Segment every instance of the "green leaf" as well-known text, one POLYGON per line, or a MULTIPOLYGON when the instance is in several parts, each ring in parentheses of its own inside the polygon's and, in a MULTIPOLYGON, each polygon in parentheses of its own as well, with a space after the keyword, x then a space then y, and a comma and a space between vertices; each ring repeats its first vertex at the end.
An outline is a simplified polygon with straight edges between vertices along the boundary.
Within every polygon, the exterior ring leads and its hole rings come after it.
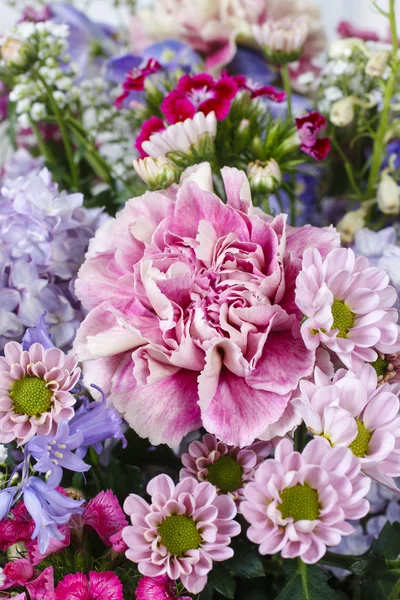
POLYGON ((247 540, 235 540, 232 545, 234 552, 234 556, 223 564, 224 566, 235 575, 244 578, 249 578, 264 577, 264 571, 262 563, 257 550, 247 540))
POLYGON ((285 568, 285 578, 287 583, 275 600, 337 600, 338 597, 334 590, 327 584, 325 573, 318 567, 314 565, 307 565, 299 559, 296 561, 292 560, 287 562, 285 568))
POLYGON ((236 584, 233 578, 227 570, 222 566, 216 563, 208 576, 208 582, 214 589, 227 598, 233 600, 235 595, 236 584))
POLYGON ((383 554, 369 552, 351 566, 351 570, 357 575, 361 582, 368 583, 370 579, 374 580, 384 575, 387 570, 385 559, 383 554))
POLYGON ((386 559, 393 560, 398 558, 400 554, 400 522, 395 522, 391 524, 387 522, 380 534, 378 539, 374 540, 371 546, 371 551, 375 553, 381 553, 386 559))
MULTIPOLYGON (((352 565, 351 569, 359 578, 361 585, 362 600, 386 600, 398 579, 398 573, 391 571, 387 568, 384 555, 377 552, 369 552, 352 565)), ((386 538, 386 533, 381 542, 386 538)), ((394 550, 389 548, 389 552, 394 550)))

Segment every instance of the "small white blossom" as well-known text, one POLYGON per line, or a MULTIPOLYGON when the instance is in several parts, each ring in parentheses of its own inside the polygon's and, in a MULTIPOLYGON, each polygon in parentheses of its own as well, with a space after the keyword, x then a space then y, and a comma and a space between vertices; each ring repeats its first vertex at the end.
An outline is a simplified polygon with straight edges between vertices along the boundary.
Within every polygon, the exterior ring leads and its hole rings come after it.
POLYGON ((5 583, 6 579, 3 568, 0 567, 0 587, 3 587, 5 583))
POLYGON ((32 106, 30 113, 31 117, 34 121, 39 121, 45 117, 46 115, 46 107, 44 104, 36 102, 32 106))
POLYGON ((0 464, 5 464, 6 461, 8 456, 8 449, 2 444, 0 444, 0 464))

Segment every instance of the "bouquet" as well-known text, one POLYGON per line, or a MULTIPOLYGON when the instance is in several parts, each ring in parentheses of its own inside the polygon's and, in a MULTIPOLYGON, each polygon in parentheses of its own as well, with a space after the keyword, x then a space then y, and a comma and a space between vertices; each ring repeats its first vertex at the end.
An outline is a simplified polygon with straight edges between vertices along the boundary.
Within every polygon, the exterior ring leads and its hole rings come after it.
POLYGON ((337 39, 328 47, 316 5, 295 0, 167 0, 158 0, 146 10, 115 0, 115 9, 131 15, 117 26, 93 21, 73 3, 20 5, 20 20, 0 40, 0 597, 22 600, 357 600, 397 600, 400 596, 400 332, 398 311, 400 283, 400 56, 394 0, 382 0, 370 7, 387 18, 387 38, 342 21, 337 39))

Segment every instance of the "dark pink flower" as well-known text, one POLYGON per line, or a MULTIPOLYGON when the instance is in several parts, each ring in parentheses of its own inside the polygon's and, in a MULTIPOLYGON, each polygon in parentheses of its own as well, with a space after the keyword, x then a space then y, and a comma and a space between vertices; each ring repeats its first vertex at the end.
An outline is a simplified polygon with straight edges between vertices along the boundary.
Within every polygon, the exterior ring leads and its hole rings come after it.
POLYGON ((313 112, 301 117, 295 119, 300 141, 300 149, 307 154, 313 157, 315 160, 320 161, 326 158, 330 150, 331 144, 329 138, 318 138, 317 135, 320 130, 326 126, 326 120, 324 116, 317 112, 313 112))
POLYGON ((149 577, 145 576, 140 579, 136 592, 136 600, 190 600, 190 598, 186 596, 181 596, 177 597, 175 584, 166 574, 156 577, 149 577))
POLYGON ((122 86, 123 92, 115 100, 115 105, 118 109, 122 108, 124 100, 128 97, 131 92, 138 92, 143 91, 146 78, 150 75, 156 73, 162 69, 161 65, 157 60, 150 58, 143 67, 135 67, 132 71, 127 74, 122 86))
POLYGON ((63 536, 63 538, 59 540, 51 539, 49 543, 48 547, 45 553, 43 554, 40 552, 38 543, 36 537, 34 540, 30 539, 25 542, 28 552, 29 559, 31 563, 35 566, 42 562, 46 557, 54 553, 59 552, 70 545, 70 526, 67 524, 59 527, 59 531, 63 536))
POLYGON ((122 585, 118 577, 110 571, 104 572, 99 572, 91 571, 87 577, 84 573, 68 574, 57 586, 55 593, 55 600, 123 600, 123 592, 122 585))
POLYGON ((0 549, 5 552, 10 546, 18 542, 25 542, 31 539, 35 527, 34 523, 23 502, 19 502, 11 511, 12 518, 0 521, 0 549))
POLYGON ((110 489, 99 493, 96 497, 89 501, 84 510, 83 517, 84 524, 93 527, 107 547, 113 545, 109 538, 119 532, 127 525, 127 521, 116 497, 110 489))
POLYGON ((255 98, 264 96, 273 101, 280 103, 284 101, 286 97, 286 93, 282 90, 278 90, 271 86, 262 85, 255 82, 248 78, 244 75, 237 75, 233 77, 233 78, 238 86, 239 90, 247 90, 250 94, 251 98, 255 98))
POLYGON ((110 542, 112 545, 112 550, 115 552, 120 553, 125 552, 128 548, 122 537, 122 530, 109 537, 110 542))
MULTIPOLYGON (((38 578, 31 582, 26 584, 26 589, 28 590, 30 599, 33 600, 55 600, 54 578, 53 567, 48 567, 40 574, 38 578)), ((67 596, 64 597, 66 600, 67 596)))
POLYGON ((7 589, 11 587, 18 586, 23 586, 32 578, 34 571, 33 567, 29 560, 25 558, 22 558, 17 560, 6 563, 3 570, 3 575, 6 577, 5 582, 1 589, 7 589))
POLYGON ((234 78, 224 73, 220 79, 214 80, 212 76, 205 73, 201 73, 193 76, 185 75, 179 81, 175 90, 171 91, 164 99, 161 105, 161 109, 170 124, 172 124, 183 121, 188 118, 192 118, 198 112, 202 112, 206 115, 214 111, 218 121, 225 119, 231 107, 231 103, 238 91, 238 86, 234 78))
POLYGON ((140 132, 136 139, 135 146, 141 158, 148 156, 148 154, 143 150, 142 146, 143 142, 148 141, 153 133, 159 132, 165 130, 165 125, 162 119, 153 115, 151 118, 143 122, 140 132))
POLYGON ((340 36, 342 38, 356 37, 366 41, 380 41, 381 39, 375 30, 366 29, 362 29, 354 25, 350 22, 345 20, 341 20, 337 27, 337 32, 340 36))

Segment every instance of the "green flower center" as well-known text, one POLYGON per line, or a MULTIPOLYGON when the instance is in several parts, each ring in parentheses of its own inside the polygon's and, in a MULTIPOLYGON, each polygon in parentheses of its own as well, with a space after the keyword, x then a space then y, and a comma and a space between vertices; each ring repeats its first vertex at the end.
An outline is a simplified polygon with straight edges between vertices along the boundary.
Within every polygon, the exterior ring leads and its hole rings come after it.
POLYGON ((162 543, 170 554, 174 556, 183 556, 189 550, 196 549, 200 546, 202 539, 198 531, 195 523, 193 519, 184 515, 176 515, 165 518, 158 528, 158 533, 161 537, 162 543))
POLYGON ((384 358, 383 359, 378 357, 378 359, 373 362, 370 363, 373 368, 374 368, 376 372, 378 377, 381 376, 383 377, 387 372, 387 368, 389 364, 388 360, 384 358))
POLYGON ((39 416, 43 413, 49 411, 51 407, 53 393, 46 385, 46 381, 37 377, 27 376, 22 379, 15 381, 9 394, 13 402, 13 408, 16 414, 24 414, 30 416, 39 416))
POLYGON ((234 492, 242 486, 243 482, 242 476, 243 474, 242 468, 234 458, 230 455, 224 455, 209 466, 207 480, 212 484, 218 487, 223 493, 234 492))
POLYGON ((332 306, 332 310, 333 322, 332 329, 339 329, 338 337, 346 338, 350 329, 354 326, 355 316, 353 312, 348 308, 344 301, 338 299, 334 299, 332 306))
POLYGON ((355 456, 360 457, 364 457, 367 452, 369 444, 372 434, 366 428, 362 422, 357 419, 356 420, 358 432, 357 436, 354 440, 349 446, 355 456))
POLYGON ((292 517, 294 521, 305 520, 316 520, 319 516, 319 499, 317 491, 307 485, 296 484, 295 486, 283 490, 280 495, 282 503, 279 508, 284 519, 292 517))

